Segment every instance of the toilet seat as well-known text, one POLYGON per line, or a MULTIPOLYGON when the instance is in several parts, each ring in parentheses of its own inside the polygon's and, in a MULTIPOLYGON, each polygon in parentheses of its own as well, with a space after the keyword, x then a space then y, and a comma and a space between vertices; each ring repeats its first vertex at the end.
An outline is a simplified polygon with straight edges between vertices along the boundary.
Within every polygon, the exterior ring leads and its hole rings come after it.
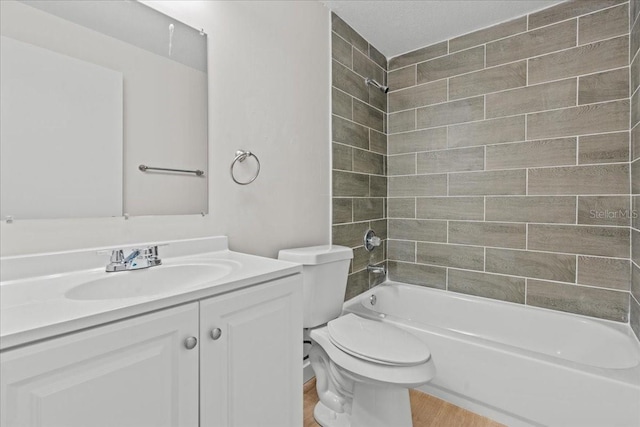
POLYGON ((416 365, 396 365, 384 364, 374 361, 370 361, 366 360, 361 357, 352 355, 335 346, 329 336, 328 327, 324 326, 316 329, 312 329, 310 333, 310 338, 314 341, 314 345, 318 345, 325 351, 332 362, 360 378, 359 381, 392 384, 397 386, 413 388, 423 385, 432 379, 435 375, 435 366, 431 357, 426 362, 416 365))
POLYGON ((351 313, 330 321, 327 326, 330 341, 341 350, 357 358, 376 363, 394 366, 414 366, 424 363, 430 359, 430 352, 427 346, 415 336, 401 329, 383 322, 367 319, 351 313))

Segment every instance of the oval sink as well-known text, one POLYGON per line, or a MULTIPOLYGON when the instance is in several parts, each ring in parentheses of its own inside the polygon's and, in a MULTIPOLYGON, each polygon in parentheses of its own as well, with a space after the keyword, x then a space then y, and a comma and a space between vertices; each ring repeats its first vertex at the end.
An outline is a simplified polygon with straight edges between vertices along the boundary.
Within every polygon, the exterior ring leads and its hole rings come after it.
POLYGON ((72 288, 64 294, 67 298, 77 300, 96 300, 130 298, 157 295, 181 289, 193 287, 219 279, 229 274, 233 268, 230 264, 210 264, 165 265, 144 269, 113 273, 106 273, 105 277, 87 282, 72 288))

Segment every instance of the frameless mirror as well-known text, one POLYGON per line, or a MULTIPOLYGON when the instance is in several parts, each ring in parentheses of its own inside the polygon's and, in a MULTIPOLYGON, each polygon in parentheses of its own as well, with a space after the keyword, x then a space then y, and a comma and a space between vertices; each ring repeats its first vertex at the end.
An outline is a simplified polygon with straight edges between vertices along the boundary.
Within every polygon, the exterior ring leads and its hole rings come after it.
POLYGON ((207 213, 207 38, 205 34, 136 1, 4 1, 0 3, 0 81, 1 108, 0 135, 0 216, 20 219, 97 217, 129 215, 159 215, 207 213))

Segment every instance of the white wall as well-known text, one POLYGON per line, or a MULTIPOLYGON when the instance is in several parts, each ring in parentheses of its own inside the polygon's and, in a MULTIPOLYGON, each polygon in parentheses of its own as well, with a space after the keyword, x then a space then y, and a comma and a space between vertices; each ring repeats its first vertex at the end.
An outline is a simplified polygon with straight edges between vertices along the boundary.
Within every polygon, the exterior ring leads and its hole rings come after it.
POLYGON ((229 235, 232 250, 274 257, 280 248, 326 243, 330 241, 330 13, 320 2, 303 1, 263 2, 151 1, 146 3, 197 28, 202 28, 209 34, 209 212, 207 216, 171 216, 91 219, 73 220, 26 220, 0 224, 0 239, 2 256, 134 242, 194 237, 216 234, 229 235), (259 155, 262 166, 260 177, 250 186, 237 186, 229 177, 229 166, 237 148, 249 149, 259 155))

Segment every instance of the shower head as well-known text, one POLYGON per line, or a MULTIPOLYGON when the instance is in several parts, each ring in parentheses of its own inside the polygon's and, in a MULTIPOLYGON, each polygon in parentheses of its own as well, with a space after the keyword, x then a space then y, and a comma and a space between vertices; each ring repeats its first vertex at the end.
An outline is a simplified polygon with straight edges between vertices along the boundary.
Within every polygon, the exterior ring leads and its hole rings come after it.
POLYGON ((365 79, 365 84, 373 86, 377 88, 384 93, 388 93, 390 87, 382 85, 375 80, 368 77, 366 78, 365 79))

